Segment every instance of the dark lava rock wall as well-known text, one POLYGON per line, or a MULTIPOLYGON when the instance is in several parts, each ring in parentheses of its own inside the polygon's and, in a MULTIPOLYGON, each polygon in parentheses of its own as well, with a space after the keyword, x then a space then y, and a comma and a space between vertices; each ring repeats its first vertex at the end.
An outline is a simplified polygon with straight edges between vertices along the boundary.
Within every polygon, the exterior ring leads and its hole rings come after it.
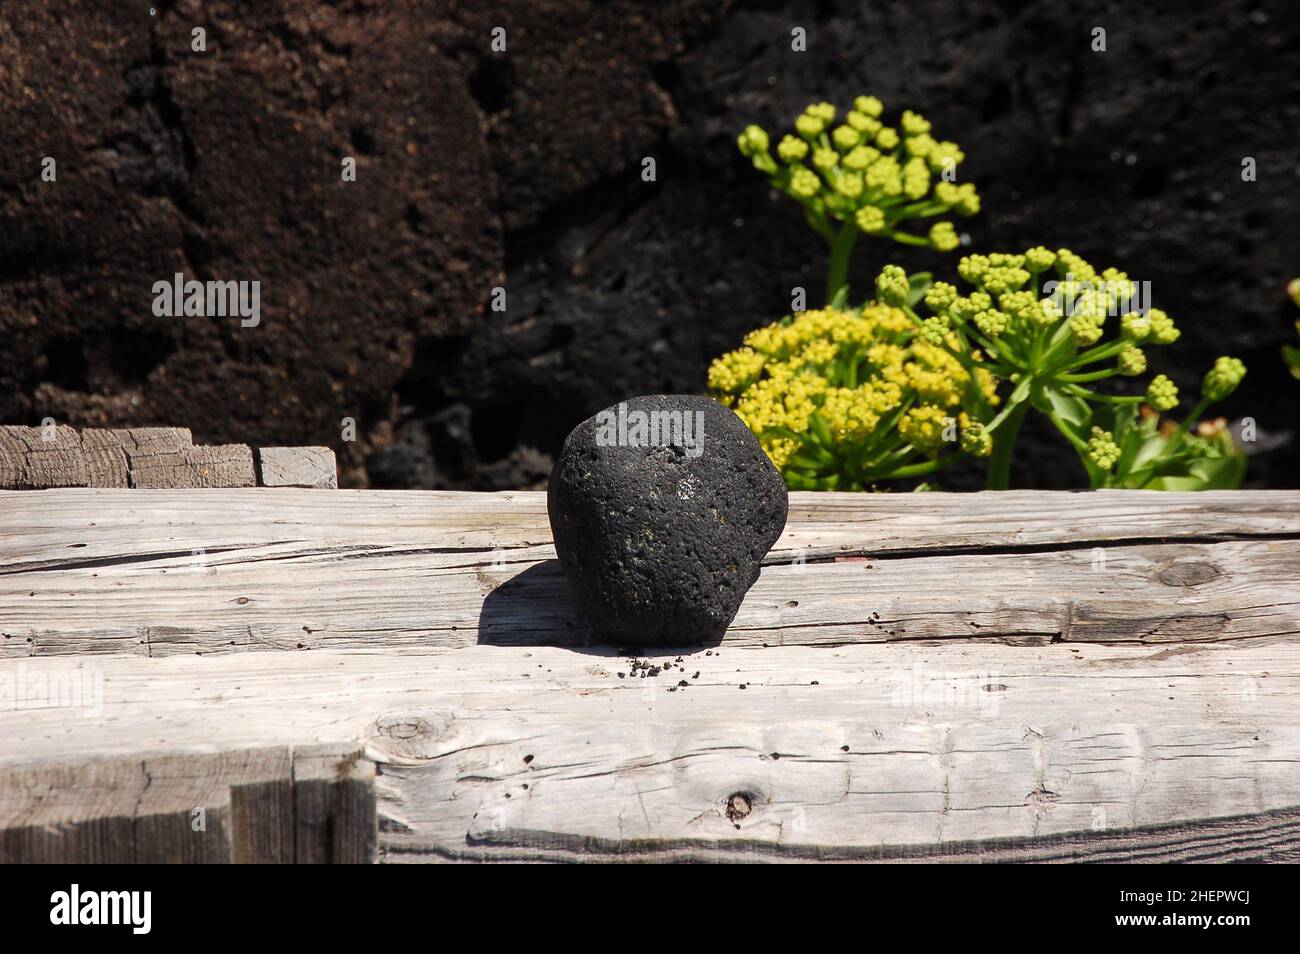
MULTIPOLYGON (((914 107, 967 151, 963 174, 979 186, 985 211, 963 224, 977 250, 1060 244, 1152 283, 1153 299, 1185 329, 1177 346, 1152 351, 1152 367, 1191 389, 1218 353, 1241 355, 1251 372, 1223 413, 1256 418, 1265 443, 1295 428, 1300 392, 1277 356, 1297 314, 1282 289, 1300 269, 1300 21, 1290 3, 894 2, 833 3, 413 2, 270 0, 141 3, 11 0, 0 6, 0 326, 7 352, 0 369, 0 421, 191 426, 198 441, 331 444, 353 485, 492 488, 541 485, 568 429, 597 410, 633 393, 700 391, 709 360, 787 309, 791 286, 822 287, 827 254, 790 201, 773 195, 735 151, 735 133, 751 120, 782 131, 806 102, 876 92, 891 109, 914 107), (178 272, 201 279, 261 280, 263 323, 154 317, 151 284, 178 272), (58 182, 40 181, 42 157, 57 158, 58 182), (340 181, 341 157, 357 159, 357 182, 340 181), (207 29, 207 53, 190 51, 192 27, 207 29), (793 27, 807 30, 808 52, 790 50, 793 27), (1256 160, 1258 181, 1241 181, 1243 158, 1256 160), (1107 52, 1091 50, 1094 27, 1106 29, 1107 52), (491 310, 493 286, 506 289, 506 311, 491 310), (357 441, 341 441, 345 417, 357 420, 357 441), (493 28, 505 29, 506 52, 491 50, 493 28), (644 158, 655 158, 656 182, 641 179, 644 158)), ((1082 480, 1058 441, 1030 431, 1017 478, 1023 485, 1070 486, 1082 480)), ((951 271, 956 258, 863 241, 852 274, 861 289, 885 262, 951 271)), ((1297 486, 1295 443, 1254 458, 1254 485, 1297 486)))

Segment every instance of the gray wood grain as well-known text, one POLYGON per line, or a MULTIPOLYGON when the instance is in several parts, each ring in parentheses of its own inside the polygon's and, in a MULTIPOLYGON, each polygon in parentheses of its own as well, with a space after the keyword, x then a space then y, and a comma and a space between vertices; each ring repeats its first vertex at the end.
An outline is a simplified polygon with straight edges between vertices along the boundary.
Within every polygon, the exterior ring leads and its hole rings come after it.
POLYGON ((326 489, 337 489, 337 470, 335 454, 331 448, 320 446, 272 447, 260 448, 258 453, 260 484, 267 487, 300 487, 326 489))
MULTIPOLYGON (((48 657, 0 664, 51 678, 74 667, 103 674, 102 717, 66 704, 0 711, 0 777, 62 761, 185 758, 206 753, 324 746, 374 761, 378 856, 383 860, 544 860, 944 858, 1111 859, 1294 858, 1300 791, 1300 728, 1293 717, 1300 686, 1300 645, 1096 646, 921 645, 702 649, 689 653, 632 658, 607 650, 469 648, 421 655, 328 652, 155 659, 114 655, 78 661, 48 657)), ((352 776, 341 759, 295 769, 295 780, 352 776)), ((173 815, 195 800, 192 774, 177 769, 179 794, 166 796, 173 815)), ((103 812, 129 803, 109 788, 103 812)), ((305 859, 327 853, 311 835, 305 859)), ((185 845, 171 835, 161 839, 173 855, 185 845)))
MULTIPOLYGON (((479 644, 584 646, 591 638, 554 557, 541 494, 485 495, 269 490, 150 493, 68 490, 0 495, 0 657, 131 652, 146 655, 378 648, 414 652, 479 644)), ((737 645, 829 645, 929 640, 1023 644, 1090 642, 1158 643, 1296 638, 1300 625, 1300 494, 1129 494, 859 495, 856 517, 849 517, 838 495, 794 494, 790 522, 727 635, 737 645)))
POLYGON ((0 771, 0 863, 282 863, 298 861, 363 862, 373 859, 374 839, 365 833, 374 827, 373 765, 354 753, 308 746, 297 756, 287 747, 236 749, 213 753, 182 746, 159 746, 141 757, 38 764, 0 771))
POLYGON ((71 427, 36 428, 4 426, 0 428, 0 488, 22 490, 68 487, 157 489, 162 488, 235 488, 256 486, 251 448, 244 445, 193 445, 190 430, 182 428, 87 429, 79 433, 71 427))
POLYGON ((1300 493, 1172 494, 792 495, 791 521, 722 645, 630 655, 588 643, 554 560, 542 494, 62 489, 0 493, 0 860, 528 861, 729 860, 1300 860, 1300 590, 1300 493), (196 806, 207 810, 203 837, 190 828, 196 806))

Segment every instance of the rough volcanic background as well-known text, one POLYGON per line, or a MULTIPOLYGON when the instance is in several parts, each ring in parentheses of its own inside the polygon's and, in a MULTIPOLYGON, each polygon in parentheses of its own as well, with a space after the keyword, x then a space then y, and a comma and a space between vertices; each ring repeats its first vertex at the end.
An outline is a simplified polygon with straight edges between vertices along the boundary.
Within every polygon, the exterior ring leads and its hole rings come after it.
MULTIPOLYGON (((735 133, 749 121, 782 131, 806 102, 876 92, 890 108, 915 107, 964 148, 985 212, 963 223, 975 249, 1063 246, 1152 282, 1154 298, 1185 330, 1177 346, 1152 352, 1153 367, 1190 389, 1218 353, 1241 355, 1251 372, 1224 412, 1256 418, 1263 433, 1249 475, 1252 486, 1298 486, 1295 429, 1300 392, 1277 356, 1296 315, 1282 288, 1300 269, 1300 20, 1290 2, 1098 3, 1075 0, 765 3, 494 0, 486 3, 273 0, 156 2, 4 0, 0 15, 0 422, 191 426, 197 441, 332 444, 352 486, 504 488, 541 485, 570 426, 633 393, 701 391, 709 360, 788 308, 791 286, 822 287, 827 253, 789 200, 773 195, 735 150, 735 133), (262 323, 153 317, 151 284, 180 270, 188 277, 262 281, 262 323), (340 181, 341 157, 357 158, 357 182, 340 181), (44 156, 57 159, 58 182, 40 181, 44 156), (791 51, 792 27, 807 30, 808 52, 791 51), (207 53, 190 50, 193 27, 207 30, 207 53), (506 312, 487 307, 496 285, 507 289, 506 312), (656 158, 657 182, 641 181, 642 158, 656 158), (1107 30, 1107 52, 1091 51, 1092 28, 1107 30), (1257 160, 1258 182, 1241 181, 1245 156, 1257 160), (506 29, 507 52, 490 50, 496 26, 506 29), (347 418, 356 419, 357 441, 340 439, 347 418)), ((1078 487, 1083 478, 1060 443, 1031 432, 1018 483, 1078 487)), ((952 270, 956 258, 863 241, 852 274, 861 289, 885 262, 952 270)))

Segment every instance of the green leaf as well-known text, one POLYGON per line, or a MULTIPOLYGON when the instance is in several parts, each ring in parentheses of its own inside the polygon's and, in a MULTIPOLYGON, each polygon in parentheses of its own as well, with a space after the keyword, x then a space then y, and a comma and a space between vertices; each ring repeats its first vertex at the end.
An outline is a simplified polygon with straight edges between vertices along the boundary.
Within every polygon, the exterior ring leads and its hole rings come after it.
POLYGON ((1049 411, 1073 427, 1077 433, 1084 430, 1088 426, 1092 416, 1090 407, 1086 401, 1076 396, 1064 393, 1052 384, 1046 384, 1035 396, 1035 404, 1040 410, 1049 411))
POLYGON ((1206 489, 1235 489, 1239 487, 1245 475, 1247 460, 1244 454, 1238 453, 1218 458, 1204 458, 1193 461, 1187 470, 1204 480, 1206 489))
POLYGON ((913 307, 922 299, 933 283, 933 274, 926 271, 909 275, 909 290, 907 300, 908 307, 913 307))
POLYGON ((1171 476, 1154 477, 1144 483, 1141 489, 1165 491, 1200 491, 1206 489, 1204 481, 1199 478, 1188 476, 1171 476))
POLYGON ((1159 433, 1145 439, 1139 446, 1133 457, 1129 471, 1140 469, 1160 455, 1169 439, 1159 433))
POLYGON ((818 413, 813 412, 810 417, 810 424, 814 437, 824 446, 830 449, 834 444, 834 438, 828 426, 818 413))
POLYGON ((1029 395, 1031 387, 1034 379, 1025 375, 1020 381, 1012 392, 1008 399, 1008 406, 1018 404, 1026 399, 1029 395))
POLYGON ((1131 470, 1134 459, 1143 441, 1143 430, 1137 423, 1137 408, 1134 404, 1115 405, 1113 413, 1114 422, 1112 428, 1117 443, 1121 449, 1121 456, 1115 467, 1115 473, 1120 476, 1128 474, 1131 470))
POLYGON ((1153 477, 1144 484, 1142 489, 1190 491, 1237 489, 1245 475, 1247 461, 1244 454, 1237 453, 1223 457, 1194 459, 1187 463, 1183 473, 1170 472, 1153 477))
POLYGON ((823 466, 824 461, 820 460, 818 455, 814 459, 800 451, 800 454, 791 454, 789 460, 790 464, 805 471, 818 472, 823 466))

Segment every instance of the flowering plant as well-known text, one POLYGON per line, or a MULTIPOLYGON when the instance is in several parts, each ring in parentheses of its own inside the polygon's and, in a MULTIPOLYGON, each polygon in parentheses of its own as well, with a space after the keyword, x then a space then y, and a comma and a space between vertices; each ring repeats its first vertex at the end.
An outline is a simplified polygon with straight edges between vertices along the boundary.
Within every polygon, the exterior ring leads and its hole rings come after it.
POLYGON ((743 347, 716 360, 709 371, 709 386, 747 423, 792 489, 864 490, 880 480, 927 475, 947 465, 957 454, 945 452, 945 441, 957 441, 963 451, 983 456, 992 448, 988 432, 966 412, 968 408, 985 409, 998 401, 992 375, 955 355, 956 341, 935 344, 922 338, 905 308, 876 302, 852 310, 838 302, 827 308, 802 313, 748 334, 743 347))
POLYGON ((849 261, 860 232, 901 243, 950 251, 960 244, 951 220, 933 223, 924 237, 902 228, 905 222, 928 219, 948 213, 969 217, 979 212, 980 200, 973 184, 955 185, 955 171, 965 156, 955 142, 935 140, 929 120, 909 110, 903 112, 896 128, 882 122, 883 103, 875 96, 858 96, 841 125, 833 126, 837 111, 829 102, 812 104, 796 119, 793 134, 786 134, 777 146, 778 161, 771 156, 768 132, 756 125, 747 126, 738 138, 739 149, 781 191, 799 201, 810 226, 829 243, 831 255, 826 290, 828 304, 847 283, 849 261))
MULTIPOLYGON (((1141 395, 1109 395, 1087 386, 1112 377, 1138 377, 1147 370, 1146 348, 1173 344, 1181 332, 1161 309, 1137 310, 1139 286, 1113 267, 1100 272, 1073 252, 1035 247, 1022 254, 969 255, 959 260, 958 273, 971 290, 965 296, 945 281, 932 284, 921 298, 928 315, 903 305, 925 339, 945 346, 954 337, 953 355, 969 363, 981 359, 981 368, 1011 386, 1005 403, 996 416, 972 412, 995 437, 987 475, 990 490, 1008 487, 1014 446, 1021 426, 1031 407, 1043 412, 1077 451, 1093 487, 1184 489, 1236 486, 1244 472, 1244 460, 1223 430, 1212 439, 1187 437, 1190 428, 1211 404, 1227 397, 1245 376, 1245 366, 1236 358, 1220 357, 1204 378, 1201 398, 1181 424, 1160 427, 1157 416, 1179 406, 1178 389, 1166 375, 1157 375, 1141 395), (1105 340, 1108 318, 1115 334, 1105 340)), ((904 302, 911 287, 903 270, 889 265, 876 282, 881 301, 904 302)))
POLYGON ((881 100, 863 95, 834 129, 836 109, 828 103, 810 104, 777 146, 778 164, 765 131, 751 124, 739 136, 739 149, 777 188, 801 202, 808 222, 830 245, 826 308, 798 314, 748 334, 742 348, 718 358, 709 370, 709 387, 745 421, 794 489, 863 489, 885 479, 930 475, 966 455, 988 458, 988 488, 1006 489, 1018 434, 1031 408, 1043 412, 1077 452, 1093 488, 1197 489, 1238 486, 1245 464, 1223 422, 1194 424, 1211 404, 1229 396, 1246 372, 1238 358, 1221 357, 1204 377, 1201 397, 1181 424, 1159 418, 1179 405, 1178 389, 1166 375, 1156 375, 1141 394, 1107 394, 1088 386, 1113 377, 1138 377, 1147 371, 1146 348, 1173 344, 1181 334, 1165 311, 1144 306, 1138 285, 1114 267, 1101 272, 1067 249, 1032 248, 1021 254, 965 255, 956 269, 966 288, 886 265, 876 280, 877 299, 857 308, 848 307, 847 268, 859 232, 948 252, 960 244, 951 221, 934 222, 925 238, 903 228, 904 223, 945 214, 974 215, 980 202, 973 185, 953 182, 962 153, 955 143, 933 139, 929 120, 904 110, 897 128, 885 125, 881 100))

